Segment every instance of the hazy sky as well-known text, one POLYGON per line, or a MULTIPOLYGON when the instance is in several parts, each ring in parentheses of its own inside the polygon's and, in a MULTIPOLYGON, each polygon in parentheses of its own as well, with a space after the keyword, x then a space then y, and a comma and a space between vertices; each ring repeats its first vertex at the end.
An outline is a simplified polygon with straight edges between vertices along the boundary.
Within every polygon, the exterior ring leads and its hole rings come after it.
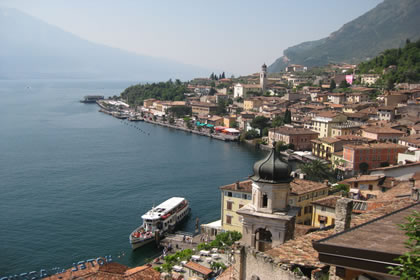
POLYGON ((270 64, 281 55, 284 49, 304 41, 320 39, 327 36, 347 22, 356 18, 377 5, 382 0, 353 0, 349 1, 339 0, 262 0, 256 1, 240 0, 213 0, 209 1, 191 0, 152 0, 146 1, 136 0, 0 0, 0 6, 14 7, 27 13, 91 41, 127 50, 141 54, 168 58, 185 63, 236 74, 245 74, 259 71, 260 67, 264 62, 270 64))

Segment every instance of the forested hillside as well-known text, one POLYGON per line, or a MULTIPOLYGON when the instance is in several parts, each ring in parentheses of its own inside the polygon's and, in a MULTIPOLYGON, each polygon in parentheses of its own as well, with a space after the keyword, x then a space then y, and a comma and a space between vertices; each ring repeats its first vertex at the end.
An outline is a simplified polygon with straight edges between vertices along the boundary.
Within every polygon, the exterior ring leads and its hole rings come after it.
POLYGON ((160 100, 177 101, 184 100, 185 96, 184 95, 187 91, 187 86, 179 80, 174 81, 170 80, 166 82, 140 84, 134 85, 127 88, 121 93, 121 97, 125 99, 130 104, 134 104, 141 105, 144 99, 153 98, 160 100))
POLYGON ((289 48, 284 51, 284 55, 276 60, 268 69, 270 73, 283 71, 285 66, 289 64, 301 64, 309 67, 318 66, 322 66, 331 63, 349 63, 356 64, 376 56, 381 52, 387 49, 400 47, 404 46, 406 39, 417 40, 420 38, 420 0, 385 0, 368 12, 348 23, 327 37, 316 41, 305 42, 289 48))
POLYGON ((382 79, 387 81, 389 83, 420 82, 420 40, 414 43, 407 41, 404 48, 390 49, 385 51, 381 54, 370 61, 359 64, 358 69, 360 74, 366 74, 370 73, 383 74, 382 79))

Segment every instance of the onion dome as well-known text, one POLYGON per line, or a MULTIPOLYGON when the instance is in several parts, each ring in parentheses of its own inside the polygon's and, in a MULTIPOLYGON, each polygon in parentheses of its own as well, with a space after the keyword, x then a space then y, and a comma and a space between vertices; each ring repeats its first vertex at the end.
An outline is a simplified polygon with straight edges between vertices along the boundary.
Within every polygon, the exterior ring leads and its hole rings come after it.
MULTIPOLYGON (((292 181, 292 177, 290 176, 291 170, 290 166, 279 157, 274 148, 273 148, 268 156, 265 158, 256 162, 253 167, 254 175, 250 178, 255 182, 268 183, 273 184, 284 183, 288 183, 292 181)), ((273 143, 273 147, 275 147, 275 143, 273 143)))

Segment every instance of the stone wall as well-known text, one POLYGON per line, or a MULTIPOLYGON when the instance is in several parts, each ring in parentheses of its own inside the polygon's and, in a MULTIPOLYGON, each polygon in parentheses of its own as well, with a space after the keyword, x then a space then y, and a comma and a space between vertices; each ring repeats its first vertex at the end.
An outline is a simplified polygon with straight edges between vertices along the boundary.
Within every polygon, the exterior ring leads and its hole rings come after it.
POLYGON ((292 272, 289 265, 283 264, 277 260, 261 252, 256 251, 250 247, 243 247, 241 246, 237 248, 235 255, 235 262, 234 267, 238 275, 240 274, 242 276, 238 279, 245 280, 271 280, 275 279, 290 280, 299 280, 310 279, 304 276, 300 276, 292 272))

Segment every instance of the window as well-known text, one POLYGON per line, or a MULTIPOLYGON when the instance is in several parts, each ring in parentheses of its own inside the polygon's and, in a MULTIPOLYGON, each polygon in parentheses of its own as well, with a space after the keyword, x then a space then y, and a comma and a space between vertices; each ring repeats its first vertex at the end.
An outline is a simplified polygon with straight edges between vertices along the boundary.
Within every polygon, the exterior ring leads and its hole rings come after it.
POLYGON ((241 194, 239 193, 233 193, 233 197, 237 198, 241 198, 241 194))
POLYGON ((227 196, 230 197, 232 197, 232 192, 227 192, 227 196))
POLYGON ((332 220, 331 223, 333 225, 335 225, 335 219, 334 218, 330 219, 332 220))
POLYGON ((373 185, 369 185, 369 190, 373 190, 373 185))
POLYGON ((248 199, 248 195, 246 194, 242 194, 242 199, 248 199))
POLYGON ((231 201, 227 201, 227 208, 228 210, 232 210, 232 206, 233 202, 231 201))
POLYGON ((267 194, 263 194, 262 199, 262 208, 267 208, 268 204, 268 198, 267 194))
POLYGON ((226 224, 231 224, 232 222, 232 216, 227 215, 226 218, 226 224))
POLYGON ((328 218, 325 216, 320 215, 318 216, 318 220, 320 223, 324 223, 325 224, 326 223, 328 218))

